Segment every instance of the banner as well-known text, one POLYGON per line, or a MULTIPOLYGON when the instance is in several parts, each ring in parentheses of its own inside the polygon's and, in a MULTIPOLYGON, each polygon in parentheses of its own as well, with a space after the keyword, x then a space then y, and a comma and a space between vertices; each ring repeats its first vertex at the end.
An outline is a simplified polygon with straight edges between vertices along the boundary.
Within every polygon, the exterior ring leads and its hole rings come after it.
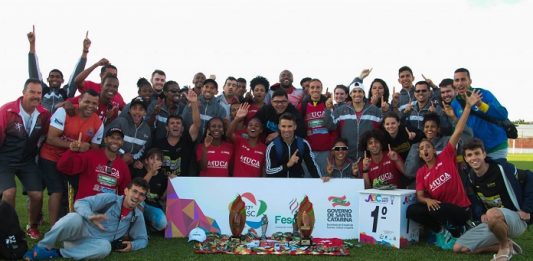
POLYGON ((261 219, 265 214, 268 219, 267 237, 276 232, 293 232, 294 216, 303 198, 307 195, 313 205, 316 221, 312 236, 317 237, 335 237, 345 239, 355 239, 359 238, 358 211, 358 204, 359 191, 364 189, 363 179, 332 179, 328 182, 323 183, 321 179, 277 178, 218 178, 178 177, 169 181, 166 210, 168 225, 165 232, 165 237, 187 237, 189 231, 196 227, 201 227, 207 231, 225 234, 231 234, 229 224, 229 205, 237 195, 241 195, 246 205, 246 225, 243 234, 251 227, 260 233, 261 219))

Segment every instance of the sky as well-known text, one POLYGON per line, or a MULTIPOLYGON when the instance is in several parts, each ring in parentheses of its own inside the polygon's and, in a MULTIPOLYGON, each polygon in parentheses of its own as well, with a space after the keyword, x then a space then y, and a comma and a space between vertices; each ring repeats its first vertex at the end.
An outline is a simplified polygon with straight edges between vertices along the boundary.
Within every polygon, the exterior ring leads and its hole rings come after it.
MULTIPOLYGON (((529 106, 532 81, 528 74, 533 68, 533 38, 530 32, 533 7, 532 0, 317 0, 234 0, 230 1, 214 0, 168 1, 162 0, 140 1, 136 0, 122 1, 95 0, 82 2, 67 0, 57 1, 9 0, 0 2, 0 70, 6 92, 0 96, 0 105, 20 97, 24 81, 28 78, 27 65, 28 41, 26 35, 35 24, 37 50, 41 71, 45 79, 51 69, 58 68, 69 78, 82 51, 82 43, 87 30, 92 43, 88 58, 87 67, 104 57, 118 67, 119 90, 127 102, 137 95, 136 81, 141 77, 149 78, 154 69, 164 69, 168 80, 175 80, 182 86, 191 84, 194 73, 215 74, 220 86, 227 76, 242 77, 249 81, 257 75, 265 76, 272 84, 277 82, 281 70, 288 69, 293 72, 295 86, 304 77, 319 78, 330 91, 338 84, 347 84, 365 68, 373 68, 371 75, 365 81, 368 87, 373 78, 383 78, 391 90, 394 85, 399 91, 398 69, 405 64, 414 70, 415 81, 422 80, 421 73, 438 84, 444 78, 453 78, 453 71, 461 66, 470 69, 473 86, 489 89, 508 110, 510 119, 533 121, 533 113, 529 106)), ((98 68, 88 79, 98 81, 98 68)))

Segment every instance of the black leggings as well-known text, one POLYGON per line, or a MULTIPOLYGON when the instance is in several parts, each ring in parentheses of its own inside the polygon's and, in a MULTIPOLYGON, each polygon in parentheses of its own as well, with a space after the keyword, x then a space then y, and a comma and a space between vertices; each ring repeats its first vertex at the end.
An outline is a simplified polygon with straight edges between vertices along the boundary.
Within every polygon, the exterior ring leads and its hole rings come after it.
POLYGON ((453 204, 445 203, 441 203, 439 210, 428 210, 427 204, 420 203, 416 203, 409 206, 406 213, 407 217, 420 224, 428 227, 435 232, 439 232, 442 226, 448 224, 452 225, 457 229, 450 229, 450 233, 455 237, 460 237, 460 227, 464 226, 467 220, 470 219, 470 212, 468 208, 464 208, 453 204))

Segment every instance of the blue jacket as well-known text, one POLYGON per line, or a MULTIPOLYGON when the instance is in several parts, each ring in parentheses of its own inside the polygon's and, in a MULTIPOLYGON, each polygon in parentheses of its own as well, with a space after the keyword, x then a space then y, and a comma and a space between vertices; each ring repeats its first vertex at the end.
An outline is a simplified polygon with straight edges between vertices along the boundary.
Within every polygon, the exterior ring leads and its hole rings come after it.
MULTIPOLYGON (((482 105, 473 107, 467 122, 467 126, 473 130, 474 137, 481 139, 485 145, 487 152, 490 153, 508 147, 507 140, 507 136, 505 130, 500 126, 482 119, 473 112, 476 111, 496 120, 504 120, 508 118, 508 113, 505 107, 502 106, 491 92, 480 88, 473 89, 474 90, 479 90, 482 97, 482 105)), ((457 117, 460 118, 463 112, 463 107, 464 101, 459 95, 452 101, 451 105, 457 117)))

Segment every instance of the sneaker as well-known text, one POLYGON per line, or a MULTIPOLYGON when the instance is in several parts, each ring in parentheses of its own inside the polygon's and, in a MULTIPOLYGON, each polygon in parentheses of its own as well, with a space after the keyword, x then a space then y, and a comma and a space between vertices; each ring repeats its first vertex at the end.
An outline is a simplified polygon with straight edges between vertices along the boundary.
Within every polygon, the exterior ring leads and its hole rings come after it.
POLYGON ((41 235, 38 229, 38 226, 32 226, 28 224, 26 227, 26 235, 30 238, 34 240, 37 240, 41 238, 41 235))
POLYGON ((53 249, 55 248, 49 249, 48 249, 44 247, 40 247, 37 245, 35 245, 33 249, 33 259, 31 260, 42 260, 56 258, 62 257, 61 256, 58 249, 53 249))
POLYGON ((453 237, 449 231, 445 229, 442 230, 442 231, 436 234, 436 236, 435 245, 444 250, 449 250, 453 249, 453 247, 457 239, 458 238, 453 237))

